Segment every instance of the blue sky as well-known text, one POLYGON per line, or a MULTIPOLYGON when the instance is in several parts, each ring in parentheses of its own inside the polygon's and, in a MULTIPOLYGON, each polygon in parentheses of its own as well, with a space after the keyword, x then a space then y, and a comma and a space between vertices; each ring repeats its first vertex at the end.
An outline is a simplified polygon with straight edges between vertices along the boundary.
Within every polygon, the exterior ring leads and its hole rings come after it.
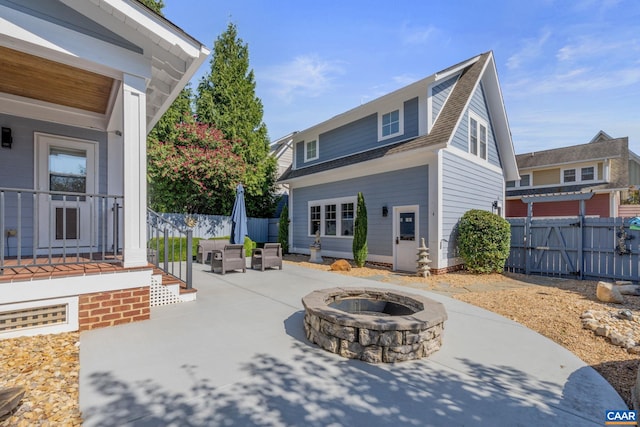
MULTIPOLYGON (((349 0, 342 1, 234 0, 165 0, 164 15, 210 48, 231 21, 237 25, 239 36, 249 46, 250 64, 255 73, 257 94, 264 104, 264 119, 272 140, 296 130, 301 130, 483 52, 493 49, 516 152, 521 153, 589 142, 600 129, 615 137, 628 136, 631 150, 640 155, 640 2, 633 0, 568 1, 508 0, 474 1, 406 1, 388 2, 349 0)), ((193 80, 194 86, 210 68, 208 60, 193 80)))

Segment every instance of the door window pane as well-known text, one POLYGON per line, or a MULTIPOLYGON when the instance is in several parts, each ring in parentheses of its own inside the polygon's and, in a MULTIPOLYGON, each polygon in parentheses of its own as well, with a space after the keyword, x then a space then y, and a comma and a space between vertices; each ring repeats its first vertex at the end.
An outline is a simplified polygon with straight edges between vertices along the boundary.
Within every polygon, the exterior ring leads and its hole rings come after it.
POLYGON ((55 191, 81 193, 86 193, 87 169, 87 156, 86 151, 63 148, 51 147, 49 155, 49 187, 50 191, 55 191))
POLYGON ((399 220, 400 222, 400 240, 415 241, 415 212, 405 212, 400 214, 399 220))
POLYGON ((78 214, 78 208, 55 208, 55 240, 70 239, 79 239, 78 214))

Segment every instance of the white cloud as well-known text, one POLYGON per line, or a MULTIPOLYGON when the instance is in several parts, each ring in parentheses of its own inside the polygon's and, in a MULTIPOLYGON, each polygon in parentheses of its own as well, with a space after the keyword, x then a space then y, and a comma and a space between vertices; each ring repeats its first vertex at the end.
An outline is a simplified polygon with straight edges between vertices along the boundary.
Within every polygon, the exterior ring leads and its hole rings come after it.
POLYGON ((543 55, 544 51, 544 46, 553 33, 548 29, 544 29, 540 35, 536 38, 524 39, 522 48, 507 59, 507 67, 511 70, 519 68, 526 63, 531 61, 543 55))
POLYGON ((632 38, 628 39, 604 40, 600 37, 596 38, 592 37, 583 37, 572 43, 567 44, 558 50, 556 57, 559 61, 563 62, 587 60, 591 60, 599 56, 611 58, 619 55, 626 56, 633 52, 638 52, 640 48, 637 40, 632 38))
POLYGON ((401 87, 406 86, 417 81, 419 79, 409 74, 404 74, 400 75, 394 76, 391 79, 401 87))
POLYGON ((336 76, 345 73, 340 62, 322 59, 317 55, 303 55, 295 58, 287 63, 272 67, 263 74, 263 78, 273 84, 272 90, 281 101, 287 102, 291 102, 295 96, 316 97, 321 95, 331 88, 333 81, 336 76))
POLYGON ((433 39, 439 32, 437 28, 433 26, 413 28, 409 28, 403 25, 402 32, 402 40, 404 44, 413 45, 423 45, 427 43, 433 39))

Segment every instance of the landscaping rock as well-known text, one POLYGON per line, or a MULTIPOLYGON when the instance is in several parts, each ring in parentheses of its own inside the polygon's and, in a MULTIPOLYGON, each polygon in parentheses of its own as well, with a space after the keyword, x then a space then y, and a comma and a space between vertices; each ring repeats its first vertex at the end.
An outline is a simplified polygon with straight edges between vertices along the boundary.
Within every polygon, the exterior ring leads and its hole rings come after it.
POLYGON ((332 271, 349 271, 351 270, 351 266, 349 262, 344 259, 340 259, 331 264, 330 269, 332 271))
POLYGON ((601 281, 597 283, 596 294, 598 300, 605 302, 620 304, 624 302, 624 298, 617 288, 619 288, 610 283, 601 281))

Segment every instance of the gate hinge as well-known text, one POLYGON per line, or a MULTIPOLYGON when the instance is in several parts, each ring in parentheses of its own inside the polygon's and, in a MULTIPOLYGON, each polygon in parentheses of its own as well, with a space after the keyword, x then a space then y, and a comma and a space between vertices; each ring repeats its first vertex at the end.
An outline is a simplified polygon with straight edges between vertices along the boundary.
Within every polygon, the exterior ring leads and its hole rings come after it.
POLYGON ((579 227, 581 226, 580 222, 576 222, 574 223, 570 223, 569 226, 574 227, 579 227))

